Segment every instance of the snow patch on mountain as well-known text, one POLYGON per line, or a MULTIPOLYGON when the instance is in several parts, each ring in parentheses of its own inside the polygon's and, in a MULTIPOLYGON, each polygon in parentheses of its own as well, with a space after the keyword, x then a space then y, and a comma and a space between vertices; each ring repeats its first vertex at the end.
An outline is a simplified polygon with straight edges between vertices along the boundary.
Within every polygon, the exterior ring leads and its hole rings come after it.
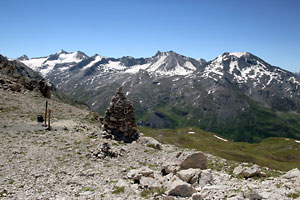
POLYGON ((218 59, 214 61, 210 64, 205 67, 205 69, 202 74, 201 77, 205 78, 209 78, 214 80, 216 81, 222 77, 224 75, 222 63, 218 61, 220 60, 217 58, 218 59))
POLYGON ((19 61, 22 62, 26 65, 32 69, 36 71, 38 71, 38 68, 42 66, 42 64, 46 61, 48 57, 43 57, 39 58, 34 58, 27 60, 19 61))
POLYGON ((91 62, 87 65, 82 68, 81 70, 85 70, 85 69, 89 68, 98 62, 102 60, 103 57, 98 55, 97 55, 92 62, 91 62))
POLYGON ((184 67, 185 67, 193 71, 197 70, 196 69, 196 68, 190 61, 186 61, 184 67))
POLYGON ((230 56, 234 56, 240 58, 240 57, 248 55, 248 53, 246 52, 233 52, 229 53, 230 56))
POLYGON ((157 62, 151 64, 146 70, 150 72, 158 71, 157 70, 158 68, 162 66, 165 62, 165 60, 167 57, 167 55, 162 55, 158 60, 157 62))
POLYGON ((145 70, 149 67, 150 63, 145 63, 147 64, 139 65, 135 65, 125 71, 125 73, 130 73, 134 74, 138 72, 140 71, 138 70, 145 70))
POLYGON ((120 64, 122 63, 119 61, 109 61, 109 64, 108 62, 107 67, 113 69, 118 70, 122 71, 120 70, 125 70, 126 68, 126 66, 120 64))
POLYGON ((167 70, 165 71, 161 70, 157 70, 156 73, 160 75, 170 76, 179 75, 187 75, 193 72, 193 70, 188 70, 181 66, 177 63, 176 67, 172 69, 167 71, 167 70))

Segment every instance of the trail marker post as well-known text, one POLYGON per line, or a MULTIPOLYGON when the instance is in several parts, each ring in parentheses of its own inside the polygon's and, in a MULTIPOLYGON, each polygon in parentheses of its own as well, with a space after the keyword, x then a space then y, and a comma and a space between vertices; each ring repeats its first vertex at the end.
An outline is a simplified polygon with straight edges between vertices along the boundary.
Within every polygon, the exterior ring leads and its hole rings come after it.
POLYGON ((48 100, 46 100, 45 114, 45 126, 47 126, 47 118, 48 104, 48 100))
POLYGON ((53 110, 49 109, 48 112, 48 126, 47 130, 51 131, 51 125, 50 120, 51 122, 50 118, 51 120, 51 113, 53 113, 53 110))

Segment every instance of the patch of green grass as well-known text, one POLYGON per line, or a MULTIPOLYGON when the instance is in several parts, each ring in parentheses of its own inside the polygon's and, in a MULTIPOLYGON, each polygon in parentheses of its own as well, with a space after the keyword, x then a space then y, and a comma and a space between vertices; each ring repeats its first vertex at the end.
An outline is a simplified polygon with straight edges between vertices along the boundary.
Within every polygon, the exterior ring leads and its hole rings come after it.
POLYGON ((152 191, 148 189, 145 189, 140 193, 141 197, 148 199, 149 197, 152 193, 152 191))
POLYGON ((156 194, 161 195, 165 194, 166 190, 163 188, 152 188, 150 189, 145 189, 140 193, 141 197, 146 198, 144 199, 149 199, 150 197, 151 196, 156 193, 156 194))
POLYGON ((294 199, 298 199, 296 198, 300 197, 300 192, 296 192, 298 193, 292 193, 287 195, 287 197, 293 198, 294 199))
POLYGON ((113 192, 111 193, 115 194, 119 194, 124 193, 125 189, 125 187, 119 187, 115 186, 113 192))
POLYGON ((9 192, 5 189, 4 188, 1 192, 0 190, 0 197, 5 197, 8 193, 9 192))
MULTIPOLYGON (((175 129, 189 127, 196 127, 214 132, 234 141, 256 143, 261 142, 263 139, 271 137, 288 137, 298 139, 300 139, 300 111, 292 113, 285 109, 268 108, 253 100, 245 95, 240 94, 240 98, 249 104, 249 108, 239 112, 235 112, 230 119, 222 120, 218 113, 214 107, 210 107, 212 99, 212 96, 203 96, 201 100, 203 105, 207 105, 210 112, 204 112, 202 108, 196 108, 179 101, 179 103, 175 105, 171 105, 162 99, 156 99, 157 105, 150 111, 137 107, 137 119, 145 122, 150 121, 160 116, 164 123, 163 127, 168 128, 175 129)), ((223 95, 220 90, 220 95, 223 95)))
MULTIPOLYGON (((140 132, 143 132, 147 136, 153 137, 162 143, 175 145, 179 147, 194 149, 212 154, 232 161, 254 163, 259 165, 268 167, 272 169, 276 169, 286 171, 300 166, 300 149, 299 144, 292 139, 280 138, 279 137, 266 139, 259 143, 254 144, 243 142, 236 142, 228 141, 226 142, 214 137, 214 133, 204 131, 198 128, 192 128, 195 133, 193 134, 188 134, 191 128, 171 129, 154 129, 143 127, 139 127, 140 132)), ((266 171, 267 176, 277 175, 272 172, 266 171)), ((216 165, 215 168, 219 168, 220 171, 224 166, 216 165)))

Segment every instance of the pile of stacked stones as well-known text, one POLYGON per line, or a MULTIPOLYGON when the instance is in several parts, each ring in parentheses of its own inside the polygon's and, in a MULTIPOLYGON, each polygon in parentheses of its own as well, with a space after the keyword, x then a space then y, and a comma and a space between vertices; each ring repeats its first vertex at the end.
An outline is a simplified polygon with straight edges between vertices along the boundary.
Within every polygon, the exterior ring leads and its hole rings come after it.
POLYGON ((136 122, 134 114, 134 110, 132 105, 131 103, 124 94, 123 91, 123 87, 120 87, 114 97, 113 97, 109 107, 106 112, 105 115, 103 125, 104 123, 104 129, 107 133, 112 135, 115 140, 122 141, 129 143, 138 139, 139 137, 139 133, 137 129, 136 128, 136 122))

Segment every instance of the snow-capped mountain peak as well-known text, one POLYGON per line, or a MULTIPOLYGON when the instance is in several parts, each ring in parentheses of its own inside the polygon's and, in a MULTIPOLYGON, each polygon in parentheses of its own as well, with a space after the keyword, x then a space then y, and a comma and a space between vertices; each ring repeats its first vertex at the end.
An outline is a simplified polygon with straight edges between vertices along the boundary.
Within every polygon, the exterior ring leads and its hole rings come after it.
POLYGON ((58 54, 68 54, 68 52, 62 49, 58 52, 56 53, 58 54))
POLYGON ((19 61, 29 60, 28 56, 24 54, 24 55, 17 58, 18 62, 19 61))
POLYGON ((178 75, 187 75, 192 73, 197 70, 196 69, 200 67, 201 64, 196 60, 176 53, 176 52, 172 51, 162 52, 158 51, 151 59, 151 61, 149 65, 145 68, 145 70, 151 73, 153 73, 157 75, 169 76, 178 75))
POLYGON ((43 76, 47 76, 48 73, 54 70, 58 69, 61 71, 68 69, 78 63, 87 58, 89 57, 83 53, 83 52, 78 51, 70 53, 63 50, 60 50, 60 51, 47 57, 35 58, 30 59, 26 60, 19 60, 22 62, 33 69, 40 72, 43 76))

